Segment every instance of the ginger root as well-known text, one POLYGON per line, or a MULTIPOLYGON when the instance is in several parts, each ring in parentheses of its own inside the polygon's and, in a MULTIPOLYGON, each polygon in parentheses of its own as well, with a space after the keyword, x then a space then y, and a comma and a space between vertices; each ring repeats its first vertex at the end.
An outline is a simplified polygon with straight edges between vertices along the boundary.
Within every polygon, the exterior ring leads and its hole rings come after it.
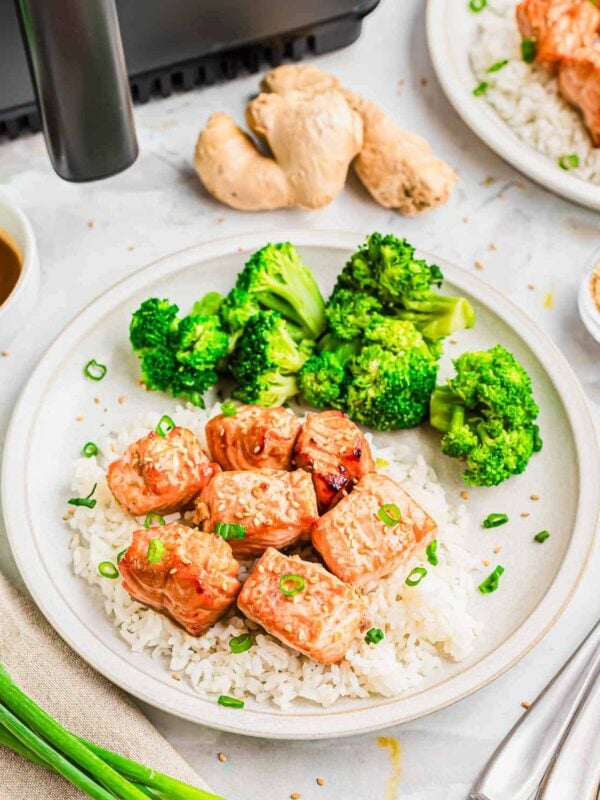
POLYGON ((434 157, 428 144, 424 139, 399 127, 375 104, 344 88, 337 78, 311 65, 284 65, 269 72, 261 82, 261 94, 251 102, 247 110, 247 121, 251 131, 269 147, 273 157, 263 156, 255 143, 225 114, 213 114, 198 139, 195 160, 196 170, 209 192, 232 207, 243 210, 265 210, 290 206, 317 208, 327 205, 343 187, 351 162, 358 177, 377 202, 410 216, 446 202, 456 179, 456 173, 442 161, 434 157))

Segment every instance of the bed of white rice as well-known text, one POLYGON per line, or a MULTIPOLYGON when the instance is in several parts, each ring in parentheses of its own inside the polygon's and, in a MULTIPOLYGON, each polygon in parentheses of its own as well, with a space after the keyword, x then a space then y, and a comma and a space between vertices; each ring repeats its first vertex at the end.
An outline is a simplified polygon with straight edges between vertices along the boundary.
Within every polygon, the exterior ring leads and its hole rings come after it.
POLYGON ((521 59, 520 44, 521 38, 515 18, 516 0, 488 0, 487 7, 478 14, 479 30, 471 46, 469 57, 478 82, 486 81, 490 86, 480 100, 487 101, 522 140, 550 158, 559 170, 558 160, 565 155, 578 154, 580 166, 569 173, 590 182, 600 184, 600 148, 594 148, 580 114, 559 95, 557 79, 541 66, 527 64, 521 59), (489 66, 509 58, 509 63, 497 72, 488 73, 489 66))
MULTIPOLYGON (((469 654, 480 626, 468 611, 469 600, 475 589, 471 574, 476 563, 464 545, 469 522, 465 506, 450 506, 435 475, 420 455, 405 447, 378 449, 372 441, 375 456, 389 463, 380 469, 395 478, 429 511, 439 525, 439 566, 429 567, 427 576, 418 586, 410 588, 404 582, 409 571, 422 562, 415 558, 390 576, 367 587, 365 592, 371 624, 384 630, 385 638, 379 645, 368 645, 361 633, 352 644, 345 660, 339 665, 323 666, 292 650, 232 611, 203 636, 193 638, 164 616, 136 602, 124 590, 120 581, 100 577, 96 565, 105 560, 116 562, 116 554, 129 544, 133 532, 144 520, 130 516, 115 501, 105 481, 106 466, 132 442, 154 428, 163 412, 147 415, 98 442, 100 453, 97 457, 79 459, 75 462, 71 488, 76 496, 85 496, 96 482, 96 508, 78 507, 67 521, 73 532, 71 540, 73 567, 78 576, 97 587, 99 603, 101 594, 107 614, 134 652, 147 650, 152 657, 163 661, 166 670, 176 678, 187 679, 199 694, 206 696, 225 694, 272 702, 284 709, 300 697, 327 707, 341 697, 363 698, 373 693, 392 697, 413 688, 438 668, 444 659, 461 660, 469 654), (233 636, 251 630, 256 642, 247 653, 232 655, 228 642, 233 636)), ((210 414, 194 407, 178 407, 174 417, 177 424, 193 430, 204 443, 203 429, 210 414)), ((180 518, 176 513, 166 518, 170 521, 180 518)))

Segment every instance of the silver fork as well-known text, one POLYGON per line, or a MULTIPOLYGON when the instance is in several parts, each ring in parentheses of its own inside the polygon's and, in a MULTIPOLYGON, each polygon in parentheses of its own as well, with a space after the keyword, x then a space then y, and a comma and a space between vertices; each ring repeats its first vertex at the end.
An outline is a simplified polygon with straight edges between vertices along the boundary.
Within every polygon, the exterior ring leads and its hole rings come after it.
MULTIPOLYGON (((496 750, 475 782, 471 791, 471 800, 528 800, 548 772, 537 800, 596 800, 596 794, 589 795, 556 793, 557 789, 573 770, 581 769, 581 759, 595 747, 589 733, 584 726, 588 724, 596 728, 596 742, 599 738, 600 716, 598 712, 598 687, 594 687, 600 671, 600 626, 599 622, 527 711, 513 727, 496 750), (566 757, 577 757, 579 766, 566 764, 566 757), (560 757, 559 752, 564 739, 565 756, 560 757), (574 718, 580 708, 581 712, 570 731, 574 718), (554 769, 547 770, 555 757, 554 769)), ((598 778, 598 762, 587 771, 588 782, 598 778)))

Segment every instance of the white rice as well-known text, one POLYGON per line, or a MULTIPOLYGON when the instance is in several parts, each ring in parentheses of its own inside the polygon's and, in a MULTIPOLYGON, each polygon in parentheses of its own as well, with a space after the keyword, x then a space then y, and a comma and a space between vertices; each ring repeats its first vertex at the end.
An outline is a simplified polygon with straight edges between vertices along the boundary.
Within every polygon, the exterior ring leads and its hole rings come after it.
MULTIPOLYGON (((85 496, 96 482, 96 508, 78 507, 68 521, 74 532, 71 543, 74 572, 102 592, 106 612, 133 651, 149 650, 153 658, 163 659, 167 672, 186 677, 199 694, 212 697, 222 694, 255 698, 259 702, 271 701, 284 709, 300 697, 327 707, 341 697, 363 698, 371 694, 396 696, 417 686, 446 660, 461 660, 470 653, 480 626, 468 611, 469 600, 475 590, 471 574, 476 564, 464 544, 469 521, 464 505, 451 507, 433 472, 420 455, 405 446, 381 449, 373 445, 374 455, 390 462, 380 470, 399 480, 411 495, 426 508, 439 525, 438 567, 429 567, 427 576, 417 587, 406 587, 405 578, 412 568, 425 562, 416 558, 365 590, 371 625, 384 629, 385 639, 377 645, 367 645, 361 633, 352 644, 345 660, 340 665, 324 666, 298 654, 232 611, 200 638, 190 636, 164 616, 131 599, 118 580, 102 578, 96 568, 104 559, 115 563, 118 552, 127 547, 144 518, 135 518, 123 511, 112 496, 105 479, 106 467, 126 446, 155 427, 162 413, 148 414, 99 442, 100 455, 76 460, 71 487, 76 496, 85 496), (228 647, 230 638, 248 630, 255 631, 255 645, 243 654, 233 655, 228 647)), ((192 406, 176 408, 176 423, 193 431, 204 441, 203 429, 210 414, 192 406)), ((166 518, 170 521, 180 518, 177 513, 166 518)))
POLYGON ((521 140, 548 157, 559 170, 558 160, 564 155, 577 154, 580 165, 568 173, 593 183, 600 184, 600 148, 594 148, 580 113, 567 103, 559 93, 557 79, 541 66, 527 64, 522 59, 520 49, 521 38, 516 21, 515 12, 517 0, 488 0, 488 4, 478 16, 479 30, 470 48, 469 57, 477 81, 489 83, 489 89, 478 99, 488 102, 521 140), (497 72, 488 73, 489 66, 509 58, 509 63, 497 72))

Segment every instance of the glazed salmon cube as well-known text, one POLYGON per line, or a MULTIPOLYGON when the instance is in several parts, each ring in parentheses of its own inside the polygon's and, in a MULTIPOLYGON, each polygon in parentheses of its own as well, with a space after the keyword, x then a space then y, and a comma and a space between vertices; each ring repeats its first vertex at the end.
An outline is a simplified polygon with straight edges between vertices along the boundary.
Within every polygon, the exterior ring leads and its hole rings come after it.
POLYGON ((296 442, 295 459, 297 466, 308 470, 312 475, 320 511, 323 514, 346 494, 360 478, 376 469, 368 441, 357 426, 342 411, 331 410, 308 415, 296 442))
POLYGON ((236 413, 230 416, 219 415, 211 419, 206 426, 206 435, 209 449, 213 459, 225 470, 272 469, 287 470, 291 469, 294 446, 302 424, 292 411, 279 406, 270 408, 254 405, 238 406, 236 413))
POLYGON ((435 537, 437 529, 435 522, 397 482, 385 475, 369 474, 360 480, 351 494, 344 498, 330 511, 319 519, 313 528, 312 542, 333 574, 345 581, 357 585, 382 577, 390 573, 409 558, 417 548, 424 547, 435 537), (398 515, 399 521, 393 522, 398 515))
POLYGON ((247 579, 238 598, 238 606, 244 615, 260 625, 268 632, 290 647, 324 664, 337 663, 343 659, 352 641, 360 630, 364 614, 363 601, 354 588, 336 578, 320 565, 302 560, 298 556, 286 557, 273 548, 268 548, 247 579))
POLYGON ((578 49, 572 56, 565 58, 561 64, 559 74, 559 87, 565 98, 580 109, 595 146, 600 146, 600 46, 596 45, 578 49))
POLYGON ((236 556, 258 556, 269 546, 284 548, 303 538, 309 538, 311 528, 318 515, 315 493, 310 476, 301 470, 291 472, 280 470, 251 470, 247 471, 229 471, 218 473, 203 490, 196 502, 195 521, 201 523, 204 531, 216 531, 224 523, 232 523, 244 527, 243 538, 230 538, 229 542, 236 556))
POLYGON ((589 0, 523 0, 517 7, 516 13, 518 25, 523 38, 536 40, 537 46, 536 61, 541 62, 558 62, 579 48, 591 43, 600 27, 600 10, 589 0))
POLYGON ((129 446, 123 456, 110 464, 107 473, 107 482, 116 499, 126 510, 135 515, 143 515, 151 512, 170 513, 186 507, 207 483, 219 467, 210 462, 193 433, 185 428, 175 427, 164 437, 153 431, 129 446))
POLYGON ((207 533, 176 523, 172 523, 157 528, 141 529, 134 533, 132 543, 118 564, 124 587, 134 599, 159 611, 165 612, 193 636, 198 636, 211 627, 233 604, 241 587, 237 577, 239 565, 233 556, 230 546, 219 536, 207 533))

